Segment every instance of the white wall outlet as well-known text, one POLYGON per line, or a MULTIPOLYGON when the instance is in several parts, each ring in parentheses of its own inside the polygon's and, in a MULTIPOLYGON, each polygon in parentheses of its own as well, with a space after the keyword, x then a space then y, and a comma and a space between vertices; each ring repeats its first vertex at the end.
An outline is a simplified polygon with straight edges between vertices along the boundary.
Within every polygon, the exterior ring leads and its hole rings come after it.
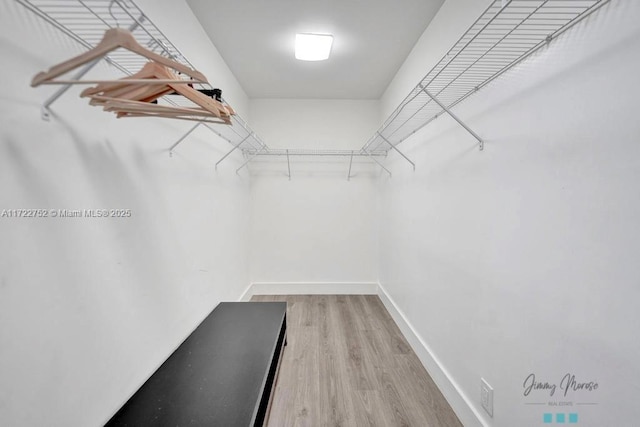
POLYGON ((481 402, 482 406, 491 417, 493 417, 493 388, 481 377, 481 402))

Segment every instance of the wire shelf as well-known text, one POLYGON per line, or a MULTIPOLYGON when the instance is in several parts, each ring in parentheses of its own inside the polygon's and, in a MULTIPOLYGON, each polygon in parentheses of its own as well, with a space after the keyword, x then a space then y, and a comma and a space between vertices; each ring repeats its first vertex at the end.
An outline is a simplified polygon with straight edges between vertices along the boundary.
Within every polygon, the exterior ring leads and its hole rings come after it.
POLYGON ((267 150, 247 150, 245 154, 260 156, 313 156, 336 157, 369 157, 370 155, 379 156, 385 156, 385 153, 366 153, 359 150, 351 150, 307 149, 269 149, 267 150))
MULTIPOLYGON (((60 30, 87 49, 92 49, 101 41, 106 30, 113 28, 128 28, 139 44, 149 50, 195 69, 195 68, 158 28, 148 19, 140 8, 131 0, 15 0, 20 4, 60 30)), ((222 138, 241 150, 268 149, 238 114, 231 117, 232 126, 206 126, 222 138)), ((126 75, 131 75, 139 71, 149 60, 125 49, 115 49, 103 59, 126 75)), ((184 107, 197 107, 194 103, 182 97, 167 95, 159 102, 184 107)), ((210 84, 193 84, 195 89, 214 89, 210 84)), ((192 119, 198 122, 198 116, 192 119)))
MULTIPOLYGON (((450 114, 482 143, 481 139, 452 114, 449 110, 609 1, 605 0, 495 0, 436 65, 418 84, 360 150, 277 150, 269 148, 251 129, 239 115, 231 116, 232 126, 213 126, 193 117, 197 124, 170 148, 170 152, 198 126, 203 125, 234 147, 216 165, 238 149, 248 159, 245 164, 260 156, 335 156, 368 157, 382 166, 375 157, 386 156, 393 148, 415 167, 413 163, 395 147, 445 112, 450 114)), ((87 49, 93 48, 101 41, 105 31, 111 28, 130 28, 137 41, 146 48, 195 69, 192 65, 132 0, 15 0, 69 36, 87 49)), ((127 75, 133 74, 142 68, 147 60, 125 49, 118 49, 105 56, 106 61, 127 75)), ((168 95, 159 102, 186 107, 195 107, 193 103, 185 98, 168 95)), ((196 89, 214 89, 210 84, 193 84, 196 89)))
POLYGON ((387 152, 402 142, 445 112, 459 103, 489 83, 510 68, 599 8, 610 0, 495 0, 436 65, 416 86, 364 146, 362 150, 370 153, 387 152), (439 102, 434 101, 434 96, 439 102))

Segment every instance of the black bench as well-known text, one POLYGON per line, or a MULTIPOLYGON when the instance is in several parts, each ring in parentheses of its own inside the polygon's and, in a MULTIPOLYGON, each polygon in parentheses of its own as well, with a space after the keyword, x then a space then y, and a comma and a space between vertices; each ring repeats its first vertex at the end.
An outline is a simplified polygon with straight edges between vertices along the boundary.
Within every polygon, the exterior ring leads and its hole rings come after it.
POLYGON ((242 302, 238 303, 221 303, 213 311, 108 422, 106 426, 222 426, 227 427, 244 426, 261 426, 266 422, 272 389, 275 383, 282 351, 286 343, 286 302, 242 302))

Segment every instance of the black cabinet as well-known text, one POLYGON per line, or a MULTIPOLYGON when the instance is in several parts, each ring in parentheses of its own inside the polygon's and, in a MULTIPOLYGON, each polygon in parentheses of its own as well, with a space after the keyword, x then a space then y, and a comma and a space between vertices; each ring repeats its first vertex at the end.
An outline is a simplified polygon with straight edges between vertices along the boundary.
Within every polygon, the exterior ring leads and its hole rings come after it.
POLYGON ((238 303, 221 303, 213 311, 109 421, 106 426, 222 426, 226 427, 243 426, 261 426, 266 420, 271 393, 274 387, 282 351, 286 342, 286 302, 242 302, 238 303))

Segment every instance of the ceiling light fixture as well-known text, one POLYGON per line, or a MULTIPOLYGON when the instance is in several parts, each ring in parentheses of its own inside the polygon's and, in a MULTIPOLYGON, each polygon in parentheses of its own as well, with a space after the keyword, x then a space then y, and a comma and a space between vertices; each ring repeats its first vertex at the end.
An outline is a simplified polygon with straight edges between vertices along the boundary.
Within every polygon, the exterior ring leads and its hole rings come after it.
POLYGON ((333 40, 333 36, 324 34, 307 34, 299 33, 296 34, 295 47, 295 58, 299 60, 310 61, 316 61, 325 60, 329 58, 330 53, 333 40))

